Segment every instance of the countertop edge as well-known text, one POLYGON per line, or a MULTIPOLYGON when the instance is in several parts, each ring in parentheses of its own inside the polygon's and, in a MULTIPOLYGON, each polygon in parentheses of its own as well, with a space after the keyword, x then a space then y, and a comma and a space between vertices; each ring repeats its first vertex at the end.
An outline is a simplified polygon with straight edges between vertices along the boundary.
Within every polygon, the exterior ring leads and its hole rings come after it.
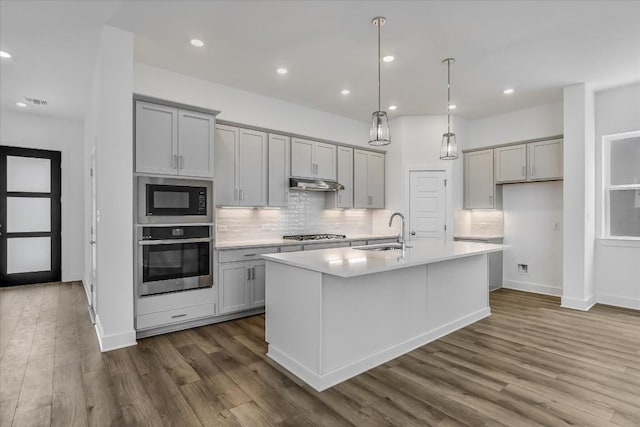
POLYGON ((241 243, 235 244, 230 244, 227 246, 215 247, 215 250, 225 250, 244 249, 275 246, 297 246, 332 243, 347 242, 366 240, 374 240, 393 239, 397 238, 397 234, 391 235, 357 235, 354 237, 348 237, 344 239, 309 240, 307 241, 283 240, 266 241, 258 243, 249 243, 245 244, 241 243))
POLYGON ((283 260, 277 256, 284 254, 267 254, 261 255, 261 258, 267 261, 275 262, 286 265, 325 274, 343 278, 350 278, 385 272, 405 268, 431 264, 474 256, 503 251, 510 246, 504 245, 494 244, 498 247, 484 249, 462 254, 451 255, 397 265, 380 267, 373 267, 370 271, 350 274, 343 274, 323 268, 309 266, 293 261, 283 260))

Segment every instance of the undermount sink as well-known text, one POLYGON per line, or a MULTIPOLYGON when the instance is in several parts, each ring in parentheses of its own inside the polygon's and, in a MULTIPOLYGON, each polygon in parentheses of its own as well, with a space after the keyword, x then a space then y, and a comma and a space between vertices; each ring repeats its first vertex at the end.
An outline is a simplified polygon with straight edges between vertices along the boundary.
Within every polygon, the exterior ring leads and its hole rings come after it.
MULTIPOLYGON (((382 251, 397 250, 401 250, 402 246, 400 244, 394 243, 396 244, 379 244, 353 247, 353 249, 369 251, 382 251)), ((408 249, 408 246, 404 247, 408 249)))

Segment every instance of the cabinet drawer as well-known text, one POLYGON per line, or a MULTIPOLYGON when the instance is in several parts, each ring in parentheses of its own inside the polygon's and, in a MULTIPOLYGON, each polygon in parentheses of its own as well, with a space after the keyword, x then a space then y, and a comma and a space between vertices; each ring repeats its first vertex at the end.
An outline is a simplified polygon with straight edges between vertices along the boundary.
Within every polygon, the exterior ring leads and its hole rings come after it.
POLYGON ((136 329, 140 330, 172 324, 184 322, 215 315, 216 303, 210 303, 189 307, 142 315, 136 317, 136 329))
POLYGON ((261 248, 238 249, 236 250, 219 250, 219 259, 219 263, 230 262, 246 261, 260 259, 260 254, 277 253, 278 251, 278 247, 263 247, 261 248))
POLYGON ((294 246, 282 246, 279 251, 284 253, 287 252, 295 252, 304 250, 302 245, 296 245, 294 246))
POLYGON ((368 245, 379 244, 383 244, 396 243, 398 242, 397 238, 388 238, 386 239, 368 240, 367 243, 368 245))
POLYGON ((304 250, 306 251, 324 249, 337 248, 342 247, 346 247, 350 246, 350 242, 341 242, 337 243, 324 243, 308 245, 304 245, 304 250))

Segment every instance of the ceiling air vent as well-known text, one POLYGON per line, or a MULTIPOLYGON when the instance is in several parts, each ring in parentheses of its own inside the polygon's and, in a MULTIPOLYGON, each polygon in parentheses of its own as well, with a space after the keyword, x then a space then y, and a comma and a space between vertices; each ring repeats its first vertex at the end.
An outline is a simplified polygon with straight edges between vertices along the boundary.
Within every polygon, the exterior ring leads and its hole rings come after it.
POLYGON ((40 106, 44 106, 48 105, 48 101, 44 100, 27 97, 24 97, 24 100, 27 104, 32 105, 40 106))

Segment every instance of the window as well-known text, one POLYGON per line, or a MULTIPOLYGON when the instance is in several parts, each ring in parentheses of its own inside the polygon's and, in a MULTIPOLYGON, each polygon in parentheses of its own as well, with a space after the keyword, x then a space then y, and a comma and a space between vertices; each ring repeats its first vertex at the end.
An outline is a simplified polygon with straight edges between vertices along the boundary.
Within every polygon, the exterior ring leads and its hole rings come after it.
POLYGON ((605 193, 605 237, 640 239, 640 131, 625 133, 603 137, 604 163, 603 173, 605 193))

